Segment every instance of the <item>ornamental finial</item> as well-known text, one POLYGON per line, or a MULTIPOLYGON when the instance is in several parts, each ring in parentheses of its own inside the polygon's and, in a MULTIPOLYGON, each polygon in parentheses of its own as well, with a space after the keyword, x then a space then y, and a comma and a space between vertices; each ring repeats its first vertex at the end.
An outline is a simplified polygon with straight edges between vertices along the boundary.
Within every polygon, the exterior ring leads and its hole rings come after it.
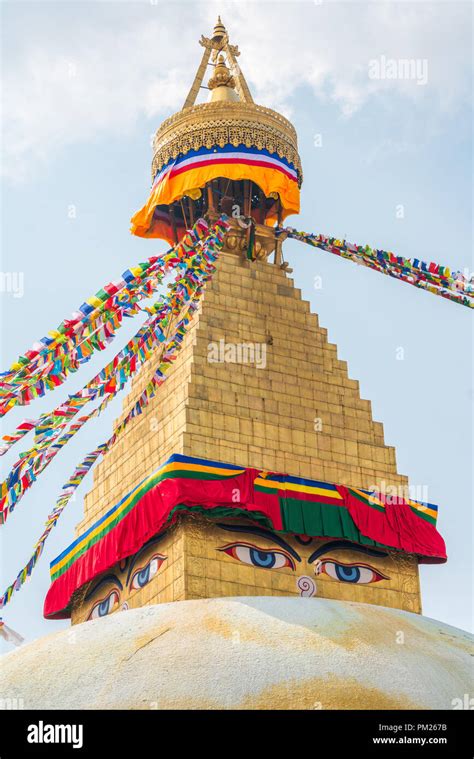
POLYGON ((222 38, 223 37, 227 34, 224 24, 222 23, 220 15, 219 15, 216 23, 214 28, 213 35, 212 39, 215 41, 222 38))
POLYGON ((238 100, 238 96, 235 92, 235 80, 225 62, 224 56, 220 54, 215 65, 213 76, 209 79, 208 86, 212 92, 211 101, 222 100, 238 100), (215 91, 219 89, 219 93, 215 91))

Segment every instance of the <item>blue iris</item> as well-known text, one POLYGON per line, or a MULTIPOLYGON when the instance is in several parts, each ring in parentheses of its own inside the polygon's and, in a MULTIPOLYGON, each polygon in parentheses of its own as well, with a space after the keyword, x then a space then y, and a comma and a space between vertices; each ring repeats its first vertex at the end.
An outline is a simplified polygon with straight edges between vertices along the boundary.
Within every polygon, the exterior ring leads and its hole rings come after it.
POLYGON ((135 580, 140 588, 147 584, 149 580, 150 570, 150 565, 149 563, 146 567, 137 574, 135 580))
POLYGON ((275 556, 274 552, 268 552, 259 550, 254 548, 250 548, 250 558, 253 564, 259 567, 270 568, 274 566, 275 562, 275 556))
POLYGON ((360 570, 358 567, 352 566, 353 567, 335 564, 335 571, 338 578, 341 581, 356 583, 360 578, 360 570))
POLYGON ((100 617, 105 616, 108 614, 110 605, 110 596, 101 602, 98 608, 98 616, 100 617))

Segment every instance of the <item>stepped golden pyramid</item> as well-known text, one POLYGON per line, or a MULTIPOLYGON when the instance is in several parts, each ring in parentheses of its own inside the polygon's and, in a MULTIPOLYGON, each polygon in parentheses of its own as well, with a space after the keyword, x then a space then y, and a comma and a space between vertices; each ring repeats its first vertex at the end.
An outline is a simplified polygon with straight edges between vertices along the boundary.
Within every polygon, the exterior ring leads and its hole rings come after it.
MULTIPOLYGON (((74 708, 449 708, 453 698, 467 690, 466 665, 470 645, 466 634, 421 616, 418 562, 431 557, 422 551, 392 550, 347 517, 341 501, 344 485, 363 493, 384 485, 406 490, 408 479, 397 472, 394 447, 385 445, 382 424, 373 420, 370 402, 361 398, 359 387, 294 283, 283 257, 283 219, 299 210, 299 192, 303 177, 295 130, 287 118, 255 104, 237 60, 240 54, 219 18, 211 38, 202 37, 203 57, 183 109, 163 123, 155 135, 150 199, 132 219, 132 231, 139 236, 163 238, 173 245, 202 216, 211 224, 226 213, 229 225, 217 265, 166 381, 97 467, 74 543, 52 565, 52 572, 87 539, 100 561, 100 541, 94 549, 90 537, 114 516, 116 505, 134 501, 134 512, 151 507, 151 495, 142 484, 150 479, 155 488, 188 487, 186 505, 163 531, 147 530, 145 517, 137 517, 136 527, 143 532, 136 551, 123 550, 124 532, 110 544, 118 557, 92 576, 78 574, 65 606, 52 609, 72 619, 73 630, 40 640, 11 655, 4 673, 7 691, 22 694, 30 706, 74 708), (204 490, 251 475, 269 500, 280 497, 281 510, 320 508, 321 530, 269 528, 269 523, 224 501, 223 490, 206 512, 204 490), (213 67, 208 102, 195 104, 209 65, 213 67), (190 497, 194 484, 204 500, 190 497), (80 694, 71 686, 80 678, 80 694)), ((162 350, 159 346, 133 383, 117 425, 135 405, 160 363, 162 350)))

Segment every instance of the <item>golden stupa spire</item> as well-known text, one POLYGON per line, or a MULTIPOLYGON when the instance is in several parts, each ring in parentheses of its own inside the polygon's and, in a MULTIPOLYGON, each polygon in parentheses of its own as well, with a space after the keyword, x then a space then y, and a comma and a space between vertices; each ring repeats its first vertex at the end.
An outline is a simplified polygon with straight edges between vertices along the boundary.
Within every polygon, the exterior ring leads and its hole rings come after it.
POLYGON ((227 191, 232 187, 239 199, 232 205, 238 205, 250 215, 254 182, 264 200, 259 207, 260 217, 270 226, 276 221, 282 221, 291 213, 299 213, 299 189, 302 179, 301 163, 298 151, 296 130, 287 119, 272 109, 254 103, 245 80, 236 60, 239 55, 238 47, 230 44, 225 26, 219 16, 209 39, 202 36, 200 43, 204 49, 200 65, 183 108, 163 121, 153 139, 152 188, 150 198, 142 209, 135 214, 132 220, 132 233, 144 237, 160 237, 174 245, 191 222, 208 211, 221 208, 221 198, 230 196, 227 191), (170 185, 168 173, 161 175, 162 170, 173 161, 187 160, 186 155, 200 152, 206 155, 206 171, 192 176, 191 185, 187 184, 190 168, 175 176, 181 176, 179 186, 173 179, 170 185), (257 179, 255 166, 244 153, 249 150, 281 162, 281 171, 261 158, 261 175, 257 179), (241 197, 243 185, 228 185, 223 196, 217 180, 225 178, 229 182, 244 181, 248 183, 245 198, 241 197), (226 161, 222 151, 234 152, 239 147, 242 160, 238 172, 233 162, 226 161), (207 83, 208 102, 196 102, 204 79, 207 83))
POLYGON ((227 31, 219 15, 211 38, 201 36, 200 43, 204 49, 202 58, 191 88, 182 109, 194 106, 206 72, 207 66, 215 64, 216 70, 208 85, 213 92, 211 101, 222 100, 239 100, 246 103, 254 103, 245 79, 237 63, 236 59, 240 54, 238 46, 230 44, 227 31), (217 81, 216 76, 219 68, 219 77, 224 78, 224 67, 227 72, 227 79, 229 83, 232 79, 233 84, 221 82, 221 84, 214 83, 211 87, 211 82, 217 81))

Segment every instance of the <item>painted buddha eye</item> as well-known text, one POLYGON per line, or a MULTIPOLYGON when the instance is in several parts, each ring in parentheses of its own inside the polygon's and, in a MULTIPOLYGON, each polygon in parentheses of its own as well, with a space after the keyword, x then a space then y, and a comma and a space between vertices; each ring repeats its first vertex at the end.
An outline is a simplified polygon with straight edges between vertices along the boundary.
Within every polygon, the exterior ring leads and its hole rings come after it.
POLYGON ((159 569, 167 557, 160 554, 155 554, 148 562, 145 566, 135 572, 132 577, 130 585, 130 589, 137 590, 142 588, 155 577, 159 569))
POLYGON ((357 584, 368 584, 390 578, 378 571, 368 565, 360 564, 345 564, 328 559, 321 562, 315 569, 317 574, 324 573, 333 579, 342 582, 357 584))
POLYGON ((295 569, 295 565, 291 557, 285 552, 281 550, 269 549, 263 549, 249 543, 232 543, 218 549, 235 559, 249 565, 261 568, 276 569, 288 567, 295 569))
POLYGON ((96 603, 93 607, 89 615, 88 620, 96 619, 110 614, 113 609, 119 602, 119 595, 117 591, 113 589, 103 600, 96 603))

